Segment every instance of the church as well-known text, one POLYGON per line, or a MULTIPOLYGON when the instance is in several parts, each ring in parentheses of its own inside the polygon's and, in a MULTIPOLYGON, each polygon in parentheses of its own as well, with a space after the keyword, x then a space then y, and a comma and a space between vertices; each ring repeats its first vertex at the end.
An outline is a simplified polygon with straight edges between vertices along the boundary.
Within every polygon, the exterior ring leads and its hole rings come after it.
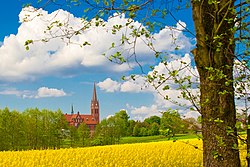
POLYGON ((90 110, 91 114, 90 115, 80 114, 79 111, 76 113, 74 113, 74 110, 72 105, 71 108, 71 114, 64 114, 65 117, 67 121, 70 126, 74 126, 77 127, 83 122, 89 127, 91 134, 94 132, 96 126, 99 122, 100 117, 99 108, 99 102, 97 98, 96 89, 96 85, 94 84, 93 94, 91 102, 90 110))

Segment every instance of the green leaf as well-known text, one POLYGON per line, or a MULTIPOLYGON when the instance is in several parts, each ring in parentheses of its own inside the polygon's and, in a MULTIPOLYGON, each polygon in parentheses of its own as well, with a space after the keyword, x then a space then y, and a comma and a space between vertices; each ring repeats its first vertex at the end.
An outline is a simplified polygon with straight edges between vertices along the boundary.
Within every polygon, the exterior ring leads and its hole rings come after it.
POLYGON ((33 43, 33 40, 26 40, 25 42, 25 46, 26 46, 33 43))
POLYGON ((172 70, 174 71, 170 72, 170 75, 174 77, 177 76, 178 72, 177 70, 172 70))
POLYGON ((124 81, 125 81, 126 77, 124 76, 123 75, 121 79, 124 81))
POLYGON ((135 75, 133 73, 131 76, 131 79, 135 81, 135 75))
POLYGON ((218 118, 214 120, 214 122, 219 123, 223 123, 224 121, 218 118))
POLYGON ((232 149, 238 150, 239 149, 237 145, 237 144, 234 143, 232 149))
POLYGON ((92 45, 88 42, 86 40, 83 44, 83 46, 90 45, 92 45))
POLYGON ((164 98, 165 100, 169 100, 169 96, 167 94, 164 98))
POLYGON ((167 85, 163 87, 164 92, 165 90, 169 90, 170 89, 169 85, 167 85))
POLYGON ((101 11, 99 15, 101 16, 99 17, 103 17, 105 13, 103 12, 105 11, 101 11))
POLYGON ((60 27, 64 24, 60 23, 59 22, 58 27, 60 27))
POLYGON ((84 11, 84 13, 88 12, 90 9, 91 8, 86 8, 84 11))
POLYGON ((103 2, 105 6, 109 6, 109 2, 105 0, 103 0, 103 2))

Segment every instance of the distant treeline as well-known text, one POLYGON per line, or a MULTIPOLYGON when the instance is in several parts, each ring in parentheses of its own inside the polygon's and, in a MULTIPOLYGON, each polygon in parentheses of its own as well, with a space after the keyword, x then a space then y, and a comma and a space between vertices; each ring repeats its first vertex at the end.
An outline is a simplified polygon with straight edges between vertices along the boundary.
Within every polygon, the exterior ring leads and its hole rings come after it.
POLYGON ((52 111, 44 109, 40 110, 36 108, 34 109, 27 109, 23 112, 19 112, 15 110, 10 111, 7 107, 0 111, 0 150, 15 150, 38 149, 42 149, 60 147, 63 138, 62 134, 61 129, 67 128, 67 123, 62 112, 60 110, 56 111, 52 111))
POLYGON ((122 110, 118 112, 113 116, 103 120, 101 122, 96 129, 95 137, 92 141, 93 144, 98 145, 102 145, 119 143, 120 137, 131 136, 139 137, 142 136, 147 136, 162 135, 168 137, 173 137, 179 133, 195 133, 200 132, 201 128, 199 121, 193 118, 187 118, 183 119, 177 111, 178 110, 172 110, 170 109, 164 112, 163 112, 161 117, 157 116, 153 116, 146 118, 143 122, 130 119, 126 111, 122 110))
POLYGON ((39 110, 38 108, 32 109, 26 109, 25 111, 21 112, 15 110, 11 111, 7 107, 1 110, 0 111, 0 151, 7 150, 18 150, 58 148, 87 146, 112 144, 119 143, 120 138, 126 136, 151 136, 156 135, 173 136, 178 133, 197 133, 200 129, 200 124, 193 118, 182 119, 179 113, 174 110, 169 110, 163 113, 162 117, 152 116, 146 119, 142 122, 129 119, 128 113, 124 110, 118 112, 113 116, 102 120, 97 126, 94 134, 91 135, 87 126, 83 122, 78 128, 71 126, 69 126, 61 110, 53 111, 45 109, 39 110))

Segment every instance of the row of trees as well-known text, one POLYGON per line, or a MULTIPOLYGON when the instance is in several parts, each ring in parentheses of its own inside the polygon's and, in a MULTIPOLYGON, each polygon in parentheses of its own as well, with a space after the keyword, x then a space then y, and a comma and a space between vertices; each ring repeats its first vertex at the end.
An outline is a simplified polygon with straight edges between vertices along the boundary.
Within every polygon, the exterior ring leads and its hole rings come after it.
POLYGON ((64 117, 62 112, 60 110, 54 111, 45 110, 40 110, 36 108, 34 109, 28 109, 23 112, 19 112, 15 110, 11 111, 7 108, 0 110, 0 150, 18 150, 35 149, 58 148, 61 146, 63 138, 65 137, 62 129, 67 128, 67 123, 64 117))
MULTIPOLYGON (((181 115, 175 110, 168 110, 162 113, 162 117, 156 116, 152 116, 141 122, 130 119, 126 111, 122 110, 118 112, 113 116, 102 120, 97 126, 94 134, 92 136, 88 127, 84 122, 77 128, 73 126, 69 126, 63 114, 60 110, 55 111, 45 110, 47 109, 40 110, 36 108, 34 109, 28 109, 23 112, 19 112, 15 110, 11 111, 6 107, 2 111, 0 108, 0 150, 16 150, 39 149, 55 148, 76 147, 114 144, 119 143, 121 137, 130 136, 140 137, 141 136, 148 136, 161 135, 167 137, 173 137, 177 134, 194 133, 201 132, 201 116, 197 119, 191 118, 181 118, 181 115)), ((238 129, 243 129, 244 119, 244 115, 238 114, 238 129)))
MULTIPOLYGON (((118 143, 122 137, 129 136, 139 137, 146 136, 151 136, 160 135, 164 136, 168 138, 173 137, 177 134, 201 134, 201 126, 202 118, 199 116, 197 119, 193 118, 182 118, 178 111, 170 109, 162 113, 162 117, 156 116, 152 116, 147 118, 143 121, 136 121, 132 119, 129 119, 129 116, 125 110, 122 110, 114 114, 115 115, 108 118, 104 119, 97 125, 96 130, 94 136, 90 136, 87 126, 83 124, 75 131, 79 132, 75 135, 76 138, 70 141, 74 144, 70 146, 80 146, 103 145, 114 144, 118 143)), ((246 129, 244 122, 244 114, 237 114, 237 126, 238 131, 245 131, 246 129)), ((74 130, 76 128, 70 127, 74 130)))
POLYGON ((192 133, 200 130, 199 124, 197 122, 194 118, 182 119, 179 113, 173 110, 169 110, 163 113, 161 118, 157 116, 152 116, 146 119, 142 122, 129 119, 129 116, 125 110, 118 111, 115 115, 101 121, 101 123, 97 125, 94 135, 91 135, 89 129, 86 124, 83 123, 77 128, 73 126, 69 126, 63 114, 60 110, 55 111, 45 110, 47 109, 40 110, 36 108, 34 109, 27 109, 23 112, 19 112, 15 110, 10 111, 7 107, 0 111, 0 150, 16 150, 39 149, 86 146, 99 145, 103 145, 119 143, 121 137, 128 136, 151 136, 156 135, 173 136, 177 133, 192 133))
POLYGON ((174 134, 181 133, 196 133, 200 131, 201 127, 197 120, 190 118, 182 119, 179 113, 175 110, 169 110, 162 113, 162 117, 154 116, 147 118, 142 122, 129 119, 129 117, 125 110, 121 110, 113 116, 103 120, 101 122, 97 127, 96 130, 94 142, 98 145, 119 143, 120 138, 126 136, 144 136, 163 135, 167 137, 172 137, 176 135, 174 134))

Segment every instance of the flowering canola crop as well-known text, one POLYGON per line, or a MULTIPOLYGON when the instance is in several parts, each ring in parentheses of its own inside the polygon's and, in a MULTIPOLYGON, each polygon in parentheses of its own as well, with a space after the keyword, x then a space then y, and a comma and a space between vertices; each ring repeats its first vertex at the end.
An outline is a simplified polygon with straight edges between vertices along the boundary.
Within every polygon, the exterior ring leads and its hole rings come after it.
MULTIPOLYGON (((179 140, 175 142, 169 141, 147 143, 129 144, 105 146, 79 148, 75 148, 52 150, 42 150, 20 151, 12 151, 0 152, 0 167, 82 167, 146 167, 197 167, 202 166, 202 141, 195 139, 190 140, 179 140)), ((244 160, 245 152, 241 153, 242 165, 245 166, 246 161, 244 160)))

